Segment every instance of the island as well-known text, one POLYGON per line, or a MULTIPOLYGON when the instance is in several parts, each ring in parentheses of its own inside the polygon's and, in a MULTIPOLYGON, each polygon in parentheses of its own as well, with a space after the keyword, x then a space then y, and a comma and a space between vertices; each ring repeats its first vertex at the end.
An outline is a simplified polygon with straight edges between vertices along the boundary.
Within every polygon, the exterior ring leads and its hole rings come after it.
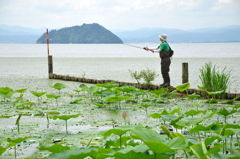
MULTIPOLYGON (((123 42, 120 38, 102 26, 96 23, 92 23, 94 24, 84 24, 80 26, 76 25, 76 26, 62 28, 57 30, 56 29, 49 31, 49 39, 50 43, 61 44, 122 44, 123 42)), ((36 43, 39 44, 46 43, 46 33, 44 33, 37 41, 36 43)))

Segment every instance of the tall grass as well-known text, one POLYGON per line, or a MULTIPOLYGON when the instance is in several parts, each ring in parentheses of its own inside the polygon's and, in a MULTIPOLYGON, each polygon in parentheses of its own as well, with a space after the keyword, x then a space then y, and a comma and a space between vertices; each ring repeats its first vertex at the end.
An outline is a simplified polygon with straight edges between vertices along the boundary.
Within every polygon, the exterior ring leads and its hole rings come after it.
POLYGON ((216 65, 212 65, 212 63, 210 62, 208 63, 206 63, 200 70, 200 75, 199 77, 201 81, 202 85, 205 89, 206 91, 211 92, 222 91, 223 89, 223 93, 218 95, 213 96, 216 98, 222 98, 224 97, 226 92, 230 85, 231 71, 226 71, 226 67, 221 71, 217 70, 217 69, 216 65))

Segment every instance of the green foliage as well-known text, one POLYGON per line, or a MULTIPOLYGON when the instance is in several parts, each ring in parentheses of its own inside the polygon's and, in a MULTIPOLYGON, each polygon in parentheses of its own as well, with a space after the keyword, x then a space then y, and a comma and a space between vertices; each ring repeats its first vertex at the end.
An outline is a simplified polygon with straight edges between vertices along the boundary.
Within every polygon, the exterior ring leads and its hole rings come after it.
POLYGON ((136 71, 133 71, 129 70, 131 77, 137 81, 137 83, 141 83, 140 82, 139 80, 142 78, 142 74, 136 71))
POLYGON ((61 90, 65 88, 66 88, 68 87, 64 84, 60 83, 56 83, 52 86, 51 87, 58 90, 59 90, 59 92, 60 94, 60 89, 61 90))
POLYGON ((159 75, 157 74, 156 73, 154 70, 150 70, 149 67, 147 70, 143 70, 139 73, 141 74, 143 79, 144 79, 145 83, 145 84, 150 85, 153 80, 154 82, 155 78, 159 75))
POLYGON ((56 120, 57 119, 64 120, 66 125, 65 126, 66 130, 66 134, 68 134, 68 130, 67 129, 68 125, 67 121, 72 118, 76 118, 80 116, 80 114, 77 114, 73 115, 55 115, 50 117, 51 119, 56 120))
POLYGON ((11 88, 7 87, 0 87, 0 97, 1 95, 4 99, 4 103, 6 100, 6 98, 11 98, 14 93, 14 92, 11 88))
MULTIPOLYGON (((51 43, 69 43, 84 44, 95 43, 93 44, 102 43, 123 43, 121 39, 111 32, 102 26, 96 23, 92 23, 94 24, 84 24, 81 26, 77 26, 67 27, 57 30, 51 30, 49 33, 50 44, 51 43)), ((44 33, 37 41, 37 43, 46 43, 46 33, 44 33)))
POLYGON ((44 95, 45 93, 46 95, 46 92, 42 92, 30 91, 33 95, 39 98, 40 97, 44 95))
POLYGON ((134 71, 134 72, 130 70, 129 70, 131 77, 135 79, 137 82, 137 83, 141 83, 138 81, 141 79, 143 79, 146 85, 150 85, 152 84, 151 82, 155 80, 155 79, 158 75, 154 70, 150 70, 148 67, 147 70, 141 70, 140 72, 134 71))
MULTIPOLYGON (((239 101, 233 100, 237 105, 226 105, 224 100, 220 100, 219 104, 213 105, 211 109, 206 109, 206 104, 198 109, 193 108, 189 109, 189 105, 199 105, 200 102, 205 103, 206 99, 199 99, 197 102, 188 100, 200 97, 195 94, 185 96, 186 98, 171 99, 166 103, 159 103, 155 100, 163 96, 167 98, 169 90, 165 88, 152 91, 141 90, 131 86, 121 86, 115 83, 106 83, 88 87, 84 84, 80 85, 81 90, 79 94, 72 95, 72 89, 70 94, 60 95, 47 94, 46 97, 57 99, 62 96, 61 104, 58 108, 49 106, 46 110, 47 103, 42 103, 36 107, 27 107, 30 109, 20 109, 32 104, 28 100, 21 103, 7 102, 2 104, 0 117, 7 118, 3 120, 14 120, 18 127, 21 119, 21 132, 15 133, 16 126, 12 125, 13 128, 0 128, 2 134, 0 138, 0 155, 6 158, 13 158, 11 151, 5 153, 10 147, 14 146, 14 148, 28 150, 32 142, 39 144, 39 150, 29 156, 25 157, 29 158, 63 159, 94 158, 103 159, 108 158, 141 159, 146 159, 197 158, 236 158, 238 154, 235 149, 239 150, 239 144, 240 127, 238 123, 239 111, 240 106, 239 101), (43 115, 50 119, 56 120, 59 119, 63 121, 53 121, 50 129, 41 129, 42 125, 38 125, 26 122, 33 119, 44 120, 39 123, 45 123, 43 115), (27 140, 22 143, 23 139, 17 140, 7 139, 12 136, 23 137, 27 133, 32 136, 34 136, 32 140, 27 140), (110 103, 118 103, 124 105, 123 111, 119 111, 116 107, 105 108, 110 103), (59 125, 64 125, 64 122, 66 127, 66 134, 61 132, 59 125), (68 134, 68 123, 72 129, 72 133, 68 134), (143 113, 142 108, 146 109, 151 114, 143 113), (129 103, 137 98, 139 98, 138 102, 134 103, 129 103), (84 130, 86 126, 90 126, 90 129, 84 130), (79 119, 80 114, 77 113, 81 113, 81 122, 79 119), (25 114, 29 116, 22 119, 25 114), (70 118, 76 118, 70 122, 70 118), (148 117, 154 118, 150 121, 148 117), (66 115, 57 115, 63 113, 66 115)), ((210 92, 214 94, 218 92, 210 92)), ((32 94, 29 95, 32 99, 32 94)))
POLYGON ((179 85, 176 87, 176 91, 177 90, 181 92, 185 91, 186 90, 190 87, 190 83, 185 83, 183 84, 179 85))
POLYGON ((230 84, 231 75, 231 71, 226 72, 226 66, 222 71, 218 71, 215 64, 213 66, 211 62, 207 63, 202 67, 202 69, 200 69, 200 75, 199 77, 201 81, 203 87, 205 91, 212 92, 224 91, 220 94, 218 94, 210 95, 216 98, 221 98, 225 96, 225 93, 230 84))
POLYGON ((210 155, 209 157, 208 152, 204 143, 204 142, 201 143, 193 145, 190 147, 194 154, 198 159, 210 159, 210 155))
POLYGON ((62 152, 66 150, 70 150, 70 147, 68 146, 63 146, 60 144, 55 144, 49 147, 41 146, 38 148, 38 149, 42 151, 45 150, 47 150, 53 153, 58 153, 62 152))

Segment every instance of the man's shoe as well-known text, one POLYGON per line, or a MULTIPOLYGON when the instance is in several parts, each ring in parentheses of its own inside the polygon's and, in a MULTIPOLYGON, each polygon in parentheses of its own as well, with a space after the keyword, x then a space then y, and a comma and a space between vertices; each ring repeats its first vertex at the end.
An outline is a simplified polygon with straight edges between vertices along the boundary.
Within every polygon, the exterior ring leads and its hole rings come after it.
POLYGON ((170 86, 170 83, 168 81, 166 84, 165 82, 162 86, 162 87, 166 87, 170 86))
POLYGON ((162 83, 162 84, 159 85, 162 86, 166 83, 162 83))

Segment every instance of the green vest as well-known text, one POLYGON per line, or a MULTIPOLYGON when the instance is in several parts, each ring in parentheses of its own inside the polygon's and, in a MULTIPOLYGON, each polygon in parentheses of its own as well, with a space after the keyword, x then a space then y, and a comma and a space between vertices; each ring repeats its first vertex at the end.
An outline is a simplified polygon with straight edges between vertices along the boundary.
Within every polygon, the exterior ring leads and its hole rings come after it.
POLYGON ((166 42, 162 42, 158 47, 160 49, 165 51, 169 51, 169 49, 170 49, 168 44, 166 42))

